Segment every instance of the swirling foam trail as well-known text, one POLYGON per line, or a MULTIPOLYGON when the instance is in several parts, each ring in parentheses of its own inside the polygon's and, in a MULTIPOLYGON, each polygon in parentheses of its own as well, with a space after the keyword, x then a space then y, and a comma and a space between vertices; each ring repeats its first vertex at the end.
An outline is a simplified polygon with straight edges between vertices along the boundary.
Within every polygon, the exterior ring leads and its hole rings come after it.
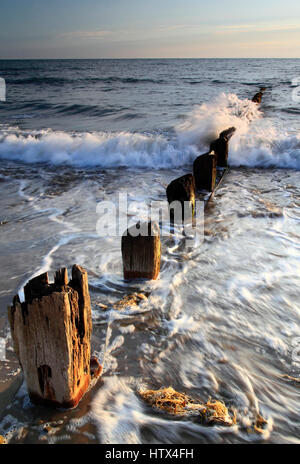
POLYGON ((196 106, 185 122, 176 128, 176 136, 169 140, 167 135, 123 132, 109 133, 102 132, 88 133, 71 133, 46 130, 27 134, 21 131, 1 130, 0 135, 0 159, 6 159, 28 163, 47 163, 57 165, 68 165, 78 167, 88 167, 115 168, 122 166, 136 168, 160 169, 181 167, 192 163, 196 156, 208 150, 209 143, 223 130, 234 125, 238 130, 230 142, 230 162, 231 166, 270 167, 300 169, 300 135, 291 135, 281 132, 273 126, 271 120, 263 118, 258 106, 247 99, 241 100, 234 94, 221 94, 211 102, 196 106))

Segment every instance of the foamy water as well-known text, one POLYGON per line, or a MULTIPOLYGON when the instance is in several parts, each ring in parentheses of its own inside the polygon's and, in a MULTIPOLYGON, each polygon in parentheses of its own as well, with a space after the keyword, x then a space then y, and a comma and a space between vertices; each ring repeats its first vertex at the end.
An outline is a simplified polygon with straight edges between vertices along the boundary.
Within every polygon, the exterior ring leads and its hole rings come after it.
POLYGON ((271 167, 300 169, 300 134, 291 135, 277 128, 270 118, 263 119, 263 113, 255 103, 247 99, 240 99, 237 95, 221 93, 211 102, 195 106, 194 110, 187 116, 185 122, 175 127, 175 134, 148 134, 125 132, 115 132, 70 133, 48 130, 27 132, 10 128, 2 130, 0 142, 0 159, 19 161, 26 163, 45 163, 57 166, 92 167, 100 167, 105 169, 125 167, 130 168, 166 169, 189 166, 196 156, 208 150, 210 142, 215 139, 223 129, 233 126, 238 130, 232 140, 229 160, 231 166, 242 166, 267 168, 271 167))
POLYGON ((234 126, 238 130, 231 143, 230 162, 231 166, 270 167, 300 169, 300 135, 289 135, 277 129, 270 119, 263 120, 263 114, 255 103, 247 99, 239 99, 237 95, 221 93, 211 102, 196 106, 185 122, 175 127, 176 135, 160 134, 148 134, 125 132, 115 132, 70 133, 47 130, 28 133, 10 128, 2 130, 0 142, 0 158, 27 163, 45 163, 60 166, 115 168, 119 167, 169 169, 191 164, 195 157, 208 149, 210 144, 224 128, 234 126))

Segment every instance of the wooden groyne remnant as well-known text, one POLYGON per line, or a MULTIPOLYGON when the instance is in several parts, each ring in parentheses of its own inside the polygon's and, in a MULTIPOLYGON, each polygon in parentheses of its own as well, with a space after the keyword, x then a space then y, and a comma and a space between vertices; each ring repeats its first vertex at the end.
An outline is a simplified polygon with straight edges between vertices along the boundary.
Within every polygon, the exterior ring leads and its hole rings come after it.
MULTIPOLYGON (((167 187, 166 192, 169 205, 175 201, 179 201, 182 205, 188 201, 193 205, 193 217, 195 213, 195 203, 196 193, 198 193, 198 197, 207 204, 222 179, 228 165, 228 161, 229 141, 236 131, 236 127, 230 127, 220 133, 218 138, 211 142, 209 152, 201 155, 196 158, 193 164, 193 174, 188 174, 172 181, 167 187)), ((172 221, 172 214, 169 219, 172 221)))
MULTIPOLYGON (((217 139, 213 140, 210 144, 209 152, 201 155, 196 158, 193 164, 193 173, 187 174, 175 179, 167 186, 166 193, 169 206, 170 224, 173 230, 174 222, 183 222, 189 218, 193 218, 195 214, 195 201, 197 192, 200 200, 204 201, 206 206, 220 183, 228 166, 229 141, 236 131, 236 127, 231 127, 222 131, 217 139), (180 214, 180 217, 176 214, 177 210, 180 214)), ((122 252, 124 280, 144 278, 142 279, 157 279, 160 271, 160 262, 161 250, 160 235, 158 226, 150 222, 143 225, 139 223, 131 228, 126 230, 122 238, 121 248, 122 252), (143 227, 150 232, 144 234, 138 230, 143 227)), ((253 101, 260 101, 265 88, 261 88, 259 93, 253 97, 253 101)))
POLYGON ((193 164, 193 173, 197 190, 206 190, 210 192, 213 191, 215 186, 217 173, 217 157, 214 152, 210 152, 199 156, 196 158, 193 164))
POLYGON ((102 367, 96 358, 91 358, 90 342, 92 329, 91 307, 88 286, 87 271, 75 264, 72 269, 72 279, 68 282, 67 268, 62 268, 55 273, 54 283, 49 283, 48 272, 31 279, 24 287, 25 301, 21 303, 18 295, 14 297, 13 304, 8 310, 8 316, 10 324, 14 348, 22 368, 27 385, 30 399, 36 403, 66 408, 71 408, 76 406, 87 391, 101 374, 102 367))
POLYGON ((259 92, 255 94, 252 100, 252 102, 259 104, 261 103, 262 99, 262 97, 264 93, 266 90, 266 88, 265 87, 261 87, 259 92))
POLYGON ((210 153, 214 152, 217 158, 217 166, 220 167, 227 167, 228 165, 229 142, 229 141, 234 134, 237 128, 233 127, 228 128, 230 129, 225 130, 219 134, 219 138, 214 141, 210 144, 210 153))
MULTIPOLYGON (((207 204, 213 195, 215 190, 221 182, 228 165, 229 141, 236 131, 236 127, 230 127, 227 129, 222 131, 219 135, 219 137, 210 143, 209 152, 201 155, 196 158, 193 164, 193 174, 188 174, 172 181, 168 186, 166 190, 167 197, 169 204, 174 200, 185 201, 190 200, 188 193, 188 185, 194 182, 190 179, 194 177, 195 191, 200 193, 200 198, 207 204), (210 192, 210 195, 205 195, 205 192, 210 192)), ((262 87, 258 93, 253 97, 252 101, 256 103, 261 103, 262 97, 266 89, 265 87, 262 87)), ((193 200, 195 204, 195 196, 193 200)))
POLYGON ((140 222, 126 230, 122 237, 121 247, 123 262, 123 271, 125 280, 138 279, 157 279, 160 271, 161 255, 160 229, 157 223, 149 221, 150 222, 140 222))
POLYGON ((178 221, 182 221, 186 219, 194 216, 195 208, 195 188, 196 190, 195 179, 192 174, 187 174, 183 176, 172 181, 168 186, 166 192, 168 201, 170 208, 170 216, 171 222, 178 221), (181 206, 178 210, 180 214, 180 217, 176 218, 176 214, 177 206, 181 206))

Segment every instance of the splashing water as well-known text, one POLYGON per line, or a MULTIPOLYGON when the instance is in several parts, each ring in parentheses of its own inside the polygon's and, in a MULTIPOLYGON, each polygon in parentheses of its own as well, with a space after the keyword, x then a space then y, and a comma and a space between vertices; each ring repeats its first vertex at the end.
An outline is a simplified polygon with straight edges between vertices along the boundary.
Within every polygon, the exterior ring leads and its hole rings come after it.
POLYGON ((279 131, 269 119, 263 119, 258 105, 247 99, 240 99, 234 94, 222 93, 211 102, 196 106, 186 120, 175 128, 176 135, 167 134, 120 132, 71 133, 49 130, 33 131, 29 134, 19 130, 2 129, 0 139, 0 158, 28 163, 46 163, 56 165, 67 165, 78 167, 118 168, 123 166, 129 168, 169 169, 191 164, 196 156, 208 150, 210 142, 216 138, 221 131, 231 126, 236 127, 237 131, 230 143, 230 152, 229 163, 233 166, 262 167, 272 167, 300 169, 300 135, 288 135, 279 131))

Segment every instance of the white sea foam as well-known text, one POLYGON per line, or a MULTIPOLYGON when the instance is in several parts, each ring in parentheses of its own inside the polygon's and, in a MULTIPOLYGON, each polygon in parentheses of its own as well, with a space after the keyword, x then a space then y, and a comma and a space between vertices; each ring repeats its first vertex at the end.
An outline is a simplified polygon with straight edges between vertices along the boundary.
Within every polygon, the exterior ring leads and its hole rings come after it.
POLYGON ((256 104, 247 99, 241 100, 234 94, 228 94, 222 93, 209 103, 205 103, 201 105, 196 105, 190 116, 185 122, 178 126, 177 131, 178 137, 182 144, 187 145, 195 144, 200 148, 208 147, 211 141, 217 138, 220 132, 228 128, 233 126, 237 129, 237 133, 241 135, 247 133, 251 122, 261 118, 262 114, 256 104))
POLYGON ((169 168, 181 166, 193 160, 197 154, 193 147, 187 146, 183 151, 174 143, 170 143, 164 136, 154 135, 148 135, 124 132, 114 133, 86 133, 70 134, 63 132, 43 131, 37 134, 26 135, 21 133, 3 135, 0 140, 0 158, 29 163, 48 163, 56 165, 69 165, 77 167, 89 167, 98 166, 104 168, 114 168, 122 166, 130 167, 169 168))
POLYGON ((222 93, 211 102, 196 106, 186 120, 176 128, 176 135, 170 138, 168 134, 116 132, 72 133, 47 130, 36 132, 26 133, 20 130, 4 129, 0 132, 0 159, 6 159, 28 163, 47 163, 55 165, 68 165, 76 167, 89 167, 114 168, 123 166, 131 168, 153 168, 157 169, 172 168, 190 165, 198 155, 208 150, 210 142, 216 138, 220 132, 231 126, 236 127, 237 131, 231 140, 229 160, 232 166, 269 167, 300 169, 300 135, 288 134, 275 127, 271 120, 263 117, 258 105, 247 99, 240 99, 234 94, 226 94, 222 93))
POLYGON ((91 405, 91 411, 89 417, 96 425, 98 432, 99 442, 105 444, 138 444, 142 443, 143 437, 142 432, 146 427, 151 428, 152 440, 158 443, 178 443, 182 437, 183 431, 193 437, 204 436, 215 442, 219 440, 221 435, 228 433, 228 428, 224 427, 206 427, 188 420, 174 421, 167 420, 164 415, 147 413, 146 406, 138 397, 136 391, 140 387, 134 379, 126 378, 120 378, 113 376, 106 379, 102 388, 97 392, 91 405))
POLYGON ((234 94, 227 94, 223 93, 210 103, 196 106, 192 114, 178 129, 178 136, 181 144, 186 145, 196 144, 200 150, 208 146, 210 142, 216 138, 221 131, 233 126, 238 130, 230 141, 229 162, 231 166, 261 167, 266 168, 271 167, 300 169, 300 135, 289 135, 284 132, 280 132, 273 124, 271 120, 263 117, 258 105, 247 99, 241 100, 234 94))

